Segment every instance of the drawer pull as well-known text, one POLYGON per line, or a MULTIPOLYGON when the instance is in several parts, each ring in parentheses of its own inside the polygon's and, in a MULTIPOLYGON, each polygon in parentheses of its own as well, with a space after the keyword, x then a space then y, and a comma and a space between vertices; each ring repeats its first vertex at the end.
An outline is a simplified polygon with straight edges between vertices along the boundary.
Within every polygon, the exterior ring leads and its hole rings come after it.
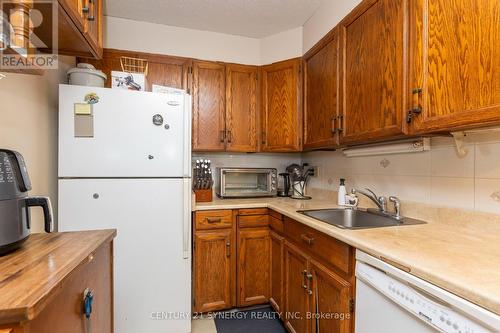
POLYGON ((308 284, 306 283, 307 275, 308 274, 307 270, 304 270, 302 273, 303 276, 302 283, 303 281, 302 288, 307 290, 308 288, 308 284))
POLYGON ((302 240, 306 243, 311 246, 311 244, 312 246, 315 240, 314 238, 305 234, 302 234, 301 237, 302 240))
POLYGON ((92 291, 88 288, 84 290, 83 297, 83 312, 85 316, 86 319, 90 319, 92 312, 92 308, 94 299, 94 295, 92 291))
POLYGON ((218 217, 219 218, 211 218, 207 217, 206 220, 207 222, 211 224, 213 223, 217 223, 222 221, 222 218, 218 217))
POLYGON ((230 242, 227 242, 226 245, 226 256, 229 257, 230 257, 230 252, 231 252, 230 250, 231 246, 230 242))

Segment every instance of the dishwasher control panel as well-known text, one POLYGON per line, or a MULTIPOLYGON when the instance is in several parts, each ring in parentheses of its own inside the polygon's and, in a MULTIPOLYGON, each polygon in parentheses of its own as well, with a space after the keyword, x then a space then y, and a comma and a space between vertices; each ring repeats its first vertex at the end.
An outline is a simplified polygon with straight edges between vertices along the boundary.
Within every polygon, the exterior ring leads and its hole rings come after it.
POLYGON ((358 261, 356 264, 356 274, 357 278, 362 280, 408 311, 427 323, 442 332, 451 333, 490 333, 495 332, 480 325, 467 317, 456 311, 440 300, 422 290, 420 290, 400 281, 381 271, 369 265, 358 261))

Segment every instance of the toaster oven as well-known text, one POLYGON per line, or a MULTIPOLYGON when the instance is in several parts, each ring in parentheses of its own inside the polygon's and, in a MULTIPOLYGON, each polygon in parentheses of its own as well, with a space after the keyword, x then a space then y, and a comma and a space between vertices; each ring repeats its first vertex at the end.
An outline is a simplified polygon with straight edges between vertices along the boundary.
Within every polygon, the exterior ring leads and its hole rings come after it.
POLYGON ((216 194, 221 198, 240 198, 263 197, 275 196, 277 193, 277 170, 273 168, 216 168, 215 183, 216 194))

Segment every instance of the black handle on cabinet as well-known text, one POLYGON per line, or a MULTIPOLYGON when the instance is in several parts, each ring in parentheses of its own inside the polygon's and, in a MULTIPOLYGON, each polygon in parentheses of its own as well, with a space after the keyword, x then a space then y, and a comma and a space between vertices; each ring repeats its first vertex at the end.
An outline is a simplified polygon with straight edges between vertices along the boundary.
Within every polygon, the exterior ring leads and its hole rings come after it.
POLYGON ((226 135, 226 131, 225 130, 221 130, 220 133, 220 142, 223 143, 225 142, 226 135))

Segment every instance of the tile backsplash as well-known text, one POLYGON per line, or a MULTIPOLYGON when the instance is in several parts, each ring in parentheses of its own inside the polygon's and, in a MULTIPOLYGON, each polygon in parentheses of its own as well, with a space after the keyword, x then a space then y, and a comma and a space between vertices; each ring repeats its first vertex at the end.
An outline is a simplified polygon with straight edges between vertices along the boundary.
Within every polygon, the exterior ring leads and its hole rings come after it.
POLYGON ((345 158, 341 151, 329 152, 311 152, 302 154, 302 161, 319 167, 318 176, 311 179, 309 187, 336 190, 338 186, 339 178, 347 178, 346 184, 349 189, 353 187, 360 188, 369 187, 380 195, 397 195, 403 200, 420 202, 434 205, 460 208, 500 214, 500 132, 469 135, 466 139, 467 156, 458 157, 454 142, 451 138, 443 137, 431 138, 431 151, 419 153, 345 158))

